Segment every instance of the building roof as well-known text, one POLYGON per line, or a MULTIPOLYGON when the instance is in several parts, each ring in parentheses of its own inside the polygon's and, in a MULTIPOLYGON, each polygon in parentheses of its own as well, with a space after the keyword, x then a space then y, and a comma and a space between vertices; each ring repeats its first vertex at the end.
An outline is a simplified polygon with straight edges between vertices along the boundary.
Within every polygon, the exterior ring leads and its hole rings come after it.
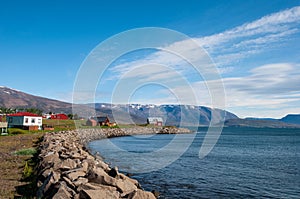
POLYGON ((109 120, 108 117, 96 117, 98 122, 106 122, 104 121, 109 120))
POLYGON ((151 122, 163 122, 163 118, 159 117, 148 117, 148 121, 151 122))
POLYGON ((7 115, 10 116, 23 116, 38 117, 42 117, 38 115, 33 113, 27 112, 17 112, 19 113, 9 114, 7 115))

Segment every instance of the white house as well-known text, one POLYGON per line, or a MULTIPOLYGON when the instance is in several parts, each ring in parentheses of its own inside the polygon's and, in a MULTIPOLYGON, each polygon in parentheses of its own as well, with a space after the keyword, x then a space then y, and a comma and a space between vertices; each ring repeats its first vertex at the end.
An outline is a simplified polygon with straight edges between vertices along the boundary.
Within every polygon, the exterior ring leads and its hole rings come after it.
POLYGON ((27 112, 18 112, 20 113, 11 114, 7 115, 7 120, 9 129, 10 128, 19 128, 33 130, 41 130, 42 128, 42 116, 39 116, 35 114, 27 112))
POLYGON ((155 125, 158 126, 162 126, 163 124, 163 119, 160 117, 148 117, 147 122, 149 124, 155 125))

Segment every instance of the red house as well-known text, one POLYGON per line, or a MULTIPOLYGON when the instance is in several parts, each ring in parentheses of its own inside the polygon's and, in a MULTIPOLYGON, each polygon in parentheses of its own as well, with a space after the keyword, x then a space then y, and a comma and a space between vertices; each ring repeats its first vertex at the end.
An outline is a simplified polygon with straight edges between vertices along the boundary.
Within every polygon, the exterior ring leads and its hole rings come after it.
POLYGON ((65 114, 53 114, 52 116, 51 114, 51 119, 64 120, 65 120, 69 119, 67 115, 65 114))

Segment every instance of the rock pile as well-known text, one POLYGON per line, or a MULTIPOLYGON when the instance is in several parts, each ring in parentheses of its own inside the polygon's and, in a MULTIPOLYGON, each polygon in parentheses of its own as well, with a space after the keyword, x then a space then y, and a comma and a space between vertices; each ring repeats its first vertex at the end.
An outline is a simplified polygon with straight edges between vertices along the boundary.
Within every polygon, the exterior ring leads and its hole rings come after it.
POLYGON ((155 199, 155 195, 150 192, 142 190, 137 180, 132 179, 121 173, 119 173, 117 168, 111 168, 99 158, 92 156, 87 150, 82 143, 94 138, 99 140, 100 136, 104 137, 115 136, 113 131, 105 130, 107 131, 97 132, 97 136, 93 134, 88 138, 87 134, 83 140, 82 138, 85 133, 78 131, 68 131, 51 133, 47 133, 44 137, 40 145, 40 149, 38 171, 38 190, 37 197, 42 198, 67 199, 71 198, 78 199, 108 199, 113 198, 148 199, 155 199))
POLYGON ((133 127, 131 128, 113 128, 93 129, 81 129, 77 131, 80 138, 81 144, 85 144, 93 140, 101 139, 106 138, 116 137, 130 135, 134 135, 155 134, 171 134, 186 133, 190 133, 190 130, 185 128, 167 127, 133 127))

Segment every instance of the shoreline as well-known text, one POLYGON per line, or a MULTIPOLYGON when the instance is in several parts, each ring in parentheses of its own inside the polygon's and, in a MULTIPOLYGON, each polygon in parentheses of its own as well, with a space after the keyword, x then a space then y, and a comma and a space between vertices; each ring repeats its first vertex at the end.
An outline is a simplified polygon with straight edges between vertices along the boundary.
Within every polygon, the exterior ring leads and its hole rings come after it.
POLYGON ((78 129, 76 130, 81 140, 81 144, 85 145, 90 142, 94 140, 97 140, 107 138, 119 137, 124 136, 136 135, 167 134, 174 134, 191 133, 190 129, 185 128, 169 127, 132 127, 130 128, 113 128, 93 129, 78 129))
POLYGON ((38 189, 37 196, 39 198, 89 198, 93 199, 100 198, 121 198, 136 199, 140 198, 155 199, 158 195, 142 189, 138 181, 118 172, 118 167, 110 168, 109 165, 96 155, 92 155, 87 145, 90 141, 108 138, 132 135, 164 134, 187 133, 191 132, 187 129, 182 129, 166 127, 159 128, 135 127, 136 128, 116 129, 118 128, 96 129, 79 129, 71 131, 67 131, 53 132, 45 134, 42 141, 39 146, 39 161, 37 171, 38 178, 37 185, 38 189))

